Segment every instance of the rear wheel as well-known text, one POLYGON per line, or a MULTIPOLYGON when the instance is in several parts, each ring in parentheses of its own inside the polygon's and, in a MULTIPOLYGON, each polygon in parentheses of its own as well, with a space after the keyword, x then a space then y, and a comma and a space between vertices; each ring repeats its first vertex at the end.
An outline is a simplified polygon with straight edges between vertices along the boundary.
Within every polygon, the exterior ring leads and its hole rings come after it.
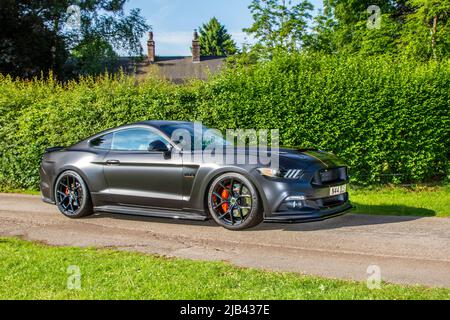
POLYGON ((237 173, 226 173, 216 178, 212 183, 208 192, 208 205, 211 216, 219 225, 231 230, 241 230, 255 226, 259 224, 263 221, 263 213, 261 203, 256 189, 250 181, 242 175, 237 173))
POLYGON ((70 218, 81 218, 93 214, 93 208, 89 192, 87 187, 80 175, 73 171, 66 171, 59 176, 55 185, 55 199, 57 206, 61 213, 70 218))

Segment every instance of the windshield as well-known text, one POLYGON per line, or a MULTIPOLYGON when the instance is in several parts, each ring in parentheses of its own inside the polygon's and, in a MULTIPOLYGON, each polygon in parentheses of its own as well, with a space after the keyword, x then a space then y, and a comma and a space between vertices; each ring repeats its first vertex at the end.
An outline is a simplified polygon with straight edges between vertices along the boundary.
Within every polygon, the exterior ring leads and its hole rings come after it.
POLYGON ((225 146, 230 144, 223 136, 219 130, 208 128, 200 124, 190 123, 177 123, 175 124, 168 124, 160 126, 160 130, 164 132, 173 142, 182 146, 186 150, 200 150, 211 149, 225 146))

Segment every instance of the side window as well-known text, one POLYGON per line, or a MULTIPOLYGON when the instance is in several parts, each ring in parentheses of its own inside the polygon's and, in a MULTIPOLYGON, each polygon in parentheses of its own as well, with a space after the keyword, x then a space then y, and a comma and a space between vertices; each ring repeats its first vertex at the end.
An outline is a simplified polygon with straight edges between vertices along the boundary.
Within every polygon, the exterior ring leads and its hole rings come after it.
POLYGON ((151 145, 160 144, 167 146, 168 142, 164 138, 153 132, 149 130, 140 128, 136 128, 134 129, 129 129, 116 132, 113 135, 111 146, 111 150, 122 151, 147 151, 151 149, 151 145))
POLYGON ((93 148, 100 149, 104 149, 109 150, 111 147, 112 140, 113 134, 109 134, 102 136, 95 139, 90 142, 90 144, 93 148))

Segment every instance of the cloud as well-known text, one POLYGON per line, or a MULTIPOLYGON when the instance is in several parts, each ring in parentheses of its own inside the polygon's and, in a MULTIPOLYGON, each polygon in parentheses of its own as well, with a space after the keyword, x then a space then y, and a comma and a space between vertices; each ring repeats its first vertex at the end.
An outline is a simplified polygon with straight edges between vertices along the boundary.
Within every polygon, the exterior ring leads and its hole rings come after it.
POLYGON ((155 32, 154 36, 157 43, 165 44, 170 45, 181 45, 185 44, 186 46, 190 46, 193 38, 193 33, 191 32, 182 31, 180 32, 155 32))
POLYGON ((191 54, 190 47, 192 46, 193 32, 183 31, 170 32, 166 31, 163 31, 154 33, 154 38, 156 45, 156 51, 157 55, 164 56, 172 56, 185 55, 187 56, 191 54))
MULTIPOLYGON (((147 8, 151 8, 151 10, 145 9, 148 10, 147 15, 148 22, 153 26, 157 26, 162 25, 168 20, 176 9, 176 4, 173 0, 170 4, 167 0, 150 0, 151 6, 147 2, 143 7, 147 8)), ((147 1, 149 0, 144 0, 147 1)))
MULTIPOLYGON (((190 46, 193 38, 193 32, 181 31, 177 31, 175 32, 155 32, 154 36, 157 43, 165 44, 170 45, 185 45, 190 46)), ((245 43, 253 44, 256 40, 251 36, 250 36, 244 32, 238 31, 236 32, 230 32, 231 35, 234 41, 240 46, 245 43)))
MULTIPOLYGON (((193 32, 189 31, 155 31, 154 35, 154 39, 156 43, 156 47, 157 55, 165 56, 178 55, 191 55, 190 48, 192 44, 193 32)), ((244 43, 250 44, 254 44, 256 42, 254 38, 241 31, 234 32, 230 32, 231 36, 238 46, 238 47, 242 47, 244 43)), ((146 39, 143 39, 142 43, 145 49, 144 51, 146 52, 146 39)))
POLYGON ((253 36, 251 36, 244 32, 240 31, 236 31, 234 32, 230 32, 231 35, 233 39, 240 48, 242 45, 243 44, 254 44, 256 41, 253 36))

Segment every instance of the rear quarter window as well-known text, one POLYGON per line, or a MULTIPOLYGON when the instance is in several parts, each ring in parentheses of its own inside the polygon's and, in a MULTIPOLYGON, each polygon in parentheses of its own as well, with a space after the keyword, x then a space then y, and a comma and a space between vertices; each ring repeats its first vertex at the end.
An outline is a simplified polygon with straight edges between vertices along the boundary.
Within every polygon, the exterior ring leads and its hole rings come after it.
POLYGON ((96 139, 91 140, 90 145, 92 148, 99 149, 104 149, 109 150, 111 147, 112 140, 113 136, 112 132, 111 134, 107 134, 100 137, 94 138, 96 139))

